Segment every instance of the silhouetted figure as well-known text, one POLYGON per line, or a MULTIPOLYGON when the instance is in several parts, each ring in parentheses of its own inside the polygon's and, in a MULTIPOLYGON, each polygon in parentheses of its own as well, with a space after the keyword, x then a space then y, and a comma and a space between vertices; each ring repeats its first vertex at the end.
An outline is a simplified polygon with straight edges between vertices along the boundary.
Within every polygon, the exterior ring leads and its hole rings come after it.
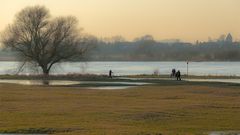
POLYGON ((112 75, 113 73, 111 69, 109 72, 109 78, 112 78, 112 75))
POLYGON ((176 69, 172 69, 171 77, 175 77, 176 75, 176 69))
POLYGON ((179 69, 176 73, 176 76, 177 80, 181 81, 181 73, 179 69))

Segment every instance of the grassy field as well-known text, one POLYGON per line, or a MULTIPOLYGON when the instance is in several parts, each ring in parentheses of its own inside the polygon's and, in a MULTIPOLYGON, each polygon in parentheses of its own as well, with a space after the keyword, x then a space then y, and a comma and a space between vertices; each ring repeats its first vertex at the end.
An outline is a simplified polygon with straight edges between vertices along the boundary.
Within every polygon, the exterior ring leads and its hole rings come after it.
POLYGON ((222 86, 207 84, 194 84, 190 85, 183 82, 181 85, 157 85, 137 87, 123 90, 91 90, 81 87, 58 87, 36 86, 24 86, 5 84, 0 84, 0 133, 50 133, 62 135, 137 135, 199 135, 206 134, 211 131, 217 131, 240 130, 240 91, 239 86, 222 86))

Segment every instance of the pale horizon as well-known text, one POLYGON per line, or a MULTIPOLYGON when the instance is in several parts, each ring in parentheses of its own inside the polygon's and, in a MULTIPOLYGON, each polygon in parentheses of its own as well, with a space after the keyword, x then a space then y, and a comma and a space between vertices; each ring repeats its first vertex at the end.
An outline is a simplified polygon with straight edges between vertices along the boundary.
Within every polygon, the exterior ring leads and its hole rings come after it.
POLYGON ((16 13, 17 13, 22 9, 28 6, 41 5, 45 6, 49 9, 52 16, 59 16, 72 15, 77 17, 79 21, 79 25, 88 33, 96 36, 100 38, 103 37, 110 37, 120 35, 129 40, 148 34, 154 36, 156 40, 175 39, 180 39, 187 42, 195 42, 196 40, 207 41, 209 36, 210 38, 215 39, 221 35, 231 33, 235 40, 240 40, 240 7, 239 9, 240 1, 238 0, 163 0, 117 0, 40 0, 0 0, 1 3, 0 8, 0 31, 3 31, 5 27, 13 22, 16 13))

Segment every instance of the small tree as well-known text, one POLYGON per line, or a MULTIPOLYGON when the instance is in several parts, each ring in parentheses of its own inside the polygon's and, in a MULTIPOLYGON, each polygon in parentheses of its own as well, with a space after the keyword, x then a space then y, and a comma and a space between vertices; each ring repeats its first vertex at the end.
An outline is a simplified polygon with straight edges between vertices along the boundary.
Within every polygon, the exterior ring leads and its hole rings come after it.
POLYGON ((88 49, 88 44, 89 39, 83 36, 80 31, 77 27, 78 22, 76 18, 71 16, 67 17, 63 17, 51 18, 49 12, 45 7, 41 6, 34 6, 32 7, 28 7, 19 12, 16 16, 14 23, 12 24, 2 33, 1 40, 4 46, 8 47, 17 52, 21 61, 30 62, 36 65, 41 68, 44 75, 48 75, 53 65, 60 62, 71 60, 81 57, 85 54, 88 49))

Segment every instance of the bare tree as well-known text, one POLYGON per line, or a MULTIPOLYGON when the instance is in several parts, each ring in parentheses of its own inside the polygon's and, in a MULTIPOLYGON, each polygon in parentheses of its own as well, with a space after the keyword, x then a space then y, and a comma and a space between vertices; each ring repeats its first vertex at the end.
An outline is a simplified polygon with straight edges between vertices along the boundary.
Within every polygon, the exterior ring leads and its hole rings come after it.
POLYGON ((19 12, 16 16, 16 18, 13 24, 9 25, 7 29, 2 33, 1 40, 4 46, 8 47, 12 49, 18 53, 21 60, 25 62, 30 62, 36 65, 41 68, 44 75, 48 75, 53 65, 57 63, 82 57, 86 53, 88 49, 89 38, 80 33, 80 31, 78 28, 78 22, 76 18, 71 16, 67 17, 63 17, 51 18, 49 11, 45 7, 41 6, 34 6, 32 7, 28 7, 19 12))

